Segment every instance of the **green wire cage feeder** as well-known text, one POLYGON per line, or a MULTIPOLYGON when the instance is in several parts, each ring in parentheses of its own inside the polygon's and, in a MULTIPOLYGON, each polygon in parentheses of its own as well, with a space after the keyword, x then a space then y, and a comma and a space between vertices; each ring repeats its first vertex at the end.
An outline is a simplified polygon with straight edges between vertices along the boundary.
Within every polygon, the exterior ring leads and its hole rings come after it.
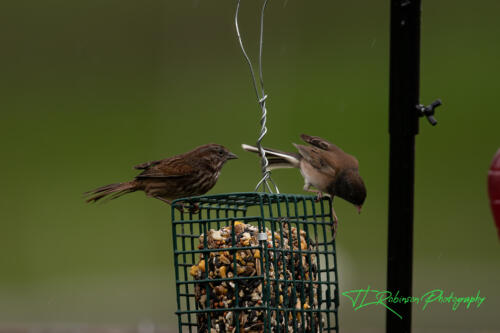
POLYGON ((338 312, 339 298, 336 253, 332 230, 331 200, 326 197, 318 201, 312 196, 251 192, 203 196, 177 200, 173 202, 172 213, 174 254, 179 332, 338 332, 338 312))
POLYGON ((259 58, 259 77, 260 89, 249 57, 245 50, 239 29, 238 18, 241 0, 236 3, 235 28, 240 47, 249 67, 253 85, 262 114, 260 135, 257 140, 263 176, 256 189, 262 188, 263 192, 237 193, 203 196, 179 199, 172 203, 172 217, 178 324, 179 332, 220 333, 245 333, 270 332, 275 333, 338 332, 338 315, 339 297, 335 243, 333 236, 332 200, 326 196, 318 201, 316 196, 281 194, 270 175, 269 163, 261 143, 266 133, 267 97, 264 88, 262 61, 264 13, 268 0, 263 0, 260 19, 259 58), (273 184, 276 194, 272 193, 273 184))

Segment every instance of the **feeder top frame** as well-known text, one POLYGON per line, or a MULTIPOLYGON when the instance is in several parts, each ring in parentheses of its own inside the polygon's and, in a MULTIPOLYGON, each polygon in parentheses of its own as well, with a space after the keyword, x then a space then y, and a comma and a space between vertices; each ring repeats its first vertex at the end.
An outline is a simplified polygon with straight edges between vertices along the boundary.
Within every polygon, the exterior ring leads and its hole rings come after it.
POLYGON ((200 205, 204 204, 224 206, 235 206, 250 207, 264 205, 290 202, 291 203, 298 203, 306 201, 316 200, 316 196, 312 195, 282 194, 278 194, 263 192, 235 192, 233 193, 218 194, 176 199, 172 203, 172 208, 179 208, 183 207, 186 208, 186 204, 191 205, 197 204, 200 205))

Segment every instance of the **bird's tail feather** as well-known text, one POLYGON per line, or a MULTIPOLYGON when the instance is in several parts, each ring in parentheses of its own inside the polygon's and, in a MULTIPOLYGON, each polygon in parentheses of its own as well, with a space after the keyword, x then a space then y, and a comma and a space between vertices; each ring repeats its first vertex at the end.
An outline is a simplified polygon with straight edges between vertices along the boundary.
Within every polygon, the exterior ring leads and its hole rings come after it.
POLYGON ((267 168, 268 171, 271 171, 276 169, 291 168, 295 168, 295 166, 283 159, 273 158, 269 158, 268 160, 269 164, 267 168))
POLYGON ((86 192, 85 195, 90 197, 85 201, 88 203, 92 202, 96 202, 99 200, 104 198, 110 200, 117 198, 125 194, 133 192, 137 190, 135 181, 130 181, 130 182, 110 184, 105 186, 100 187, 91 191, 86 192))
MULTIPOLYGON (((285 168, 298 168, 300 163, 300 155, 293 153, 285 152, 273 149, 268 148, 264 148, 265 153, 269 163, 268 170, 271 170, 285 168)), ((242 144, 242 148, 247 151, 259 154, 259 151, 257 147, 245 144, 242 144)))

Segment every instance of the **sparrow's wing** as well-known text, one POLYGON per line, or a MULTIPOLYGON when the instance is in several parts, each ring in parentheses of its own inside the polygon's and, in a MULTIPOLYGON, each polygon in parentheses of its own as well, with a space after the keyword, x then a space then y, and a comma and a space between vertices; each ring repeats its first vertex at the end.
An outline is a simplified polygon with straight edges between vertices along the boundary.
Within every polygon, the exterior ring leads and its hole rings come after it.
POLYGON ((315 136, 310 136, 305 134, 301 134, 300 138, 301 137, 303 141, 311 145, 321 149, 323 150, 332 151, 337 151, 344 152, 339 147, 332 143, 319 137, 315 136))
MULTIPOLYGON (((283 168, 298 168, 300 163, 300 155, 293 153, 285 152, 273 149, 264 148, 265 153, 269 163, 267 170, 271 170, 283 168)), ((258 148, 250 145, 242 144, 242 148, 247 151, 259 154, 258 148)))
POLYGON ((146 163, 139 164, 135 166, 134 165, 134 169, 141 170, 147 169, 151 167, 152 166, 159 164, 162 161, 160 160, 155 160, 157 161, 144 162, 146 163))
POLYGON ((307 143, 326 151, 322 156, 327 162, 329 164, 333 165, 337 168, 352 168, 357 169, 359 166, 357 159, 353 156, 345 152, 340 148, 334 144, 328 141, 316 136, 310 136, 302 133, 301 138, 307 143))
POLYGON ((300 145, 294 143, 294 145, 298 150, 303 159, 311 165, 322 173, 334 175, 339 167, 339 164, 335 158, 326 158, 330 153, 321 149, 315 147, 300 145))
POLYGON ((177 178, 191 176, 194 172, 192 166, 187 163, 181 158, 174 157, 154 162, 158 162, 149 166, 140 174, 135 179, 158 178, 177 178))

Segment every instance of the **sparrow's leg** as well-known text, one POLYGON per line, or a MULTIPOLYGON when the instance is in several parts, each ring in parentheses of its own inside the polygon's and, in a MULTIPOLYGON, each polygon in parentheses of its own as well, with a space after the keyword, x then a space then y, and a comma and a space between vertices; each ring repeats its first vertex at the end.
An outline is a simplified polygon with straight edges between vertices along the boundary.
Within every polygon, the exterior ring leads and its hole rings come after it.
POLYGON ((155 198, 160 200, 170 205, 172 204, 172 201, 161 197, 159 196, 155 196, 155 198))
MULTIPOLYGON (((172 201, 161 197, 159 196, 155 196, 155 198, 160 200, 170 205, 172 204, 172 201)), ((179 207, 176 208, 182 213, 184 212, 183 206, 184 206, 183 204, 179 207)))
POLYGON ((310 189, 311 185, 311 184, 306 183, 303 188, 306 191, 311 192, 316 194, 317 196, 315 201, 318 202, 322 199, 323 195, 322 191, 310 189))
POLYGON ((333 195, 331 196, 332 200, 332 207, 331 205, 332 212, 331 210, 333 220, 332 227, 334 234, 333 238, 334 237, 335 239, 338 223, 338 217, 337 217, 334 209, 333 202, 334 197, 333 195))
POLYGON ((180 203, 183 209, 184 209, 188 208, 189 212, 193 214, 194 214, 198 213, 200 209, 199 210, 199 205, 200 204, 196 203, 193 204, 186 201, 184 201, 180 203))
POLYGON ((194 203, 192 207, 190 207, 190 211, 193 215, 194 214, 198 213, 200 209, 199 210, 199 205, 198 203, 194 203))

